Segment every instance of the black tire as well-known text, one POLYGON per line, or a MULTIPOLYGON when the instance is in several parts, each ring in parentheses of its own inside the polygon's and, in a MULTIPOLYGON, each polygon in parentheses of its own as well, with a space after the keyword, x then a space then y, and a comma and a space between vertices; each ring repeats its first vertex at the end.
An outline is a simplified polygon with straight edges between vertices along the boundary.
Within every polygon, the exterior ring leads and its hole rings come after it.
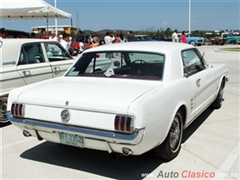
POLYGON ((223 95, 223 88, 224 90, 223 80, 219 89, 218 94, 216 98, 212 104, 211 105, 212 108, 216 109, 220 109, 222 107, 223 95))
POLYGON ((191 41, 188 43, 194 46, 197 44, 193 41, 191 41))
POLYGON ((181 147, 182 138, 183 132, 183 119, 182 112, 180 111, 178 111, 175 116, 174 118, 168 134, 166 138, 163 143, 156 147, 154 150, 155 155, 160 158, 165 160, 169 161, 173 159, 179 154, 181 147))
POLYGON ((6 113, 7 109, 7 101, 8 97, 1 97, 0 102, 0 123, 4 123, 9 121, 8 120, 6 113))

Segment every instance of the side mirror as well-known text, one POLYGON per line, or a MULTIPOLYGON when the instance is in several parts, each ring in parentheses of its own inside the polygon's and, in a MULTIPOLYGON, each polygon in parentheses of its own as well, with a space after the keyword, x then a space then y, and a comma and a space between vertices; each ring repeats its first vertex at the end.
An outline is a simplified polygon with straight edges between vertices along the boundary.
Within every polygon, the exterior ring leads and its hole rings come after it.
POLYGON ((4 42, 0 41, 0 49, 2 47, 3 43, 4 42))

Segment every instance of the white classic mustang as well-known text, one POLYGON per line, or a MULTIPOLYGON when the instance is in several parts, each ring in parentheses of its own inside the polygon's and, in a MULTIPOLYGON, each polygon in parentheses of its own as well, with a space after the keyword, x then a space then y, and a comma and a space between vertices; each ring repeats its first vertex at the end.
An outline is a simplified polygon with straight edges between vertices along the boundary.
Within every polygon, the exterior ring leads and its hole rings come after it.
POLYGON ((184 129, 210 105, 215 108, 220 108, 222 104, 224 86, 227 80, 227 69, 226 65, 208 64, 195 47, 186 44, 166 42, 132 42, 101 46, 86 50, 62 77, 44 81, 12 90, 9 95, 7 113, 8 117, 12 123, 22 129, 25 136, 35 136, 40 140, 44 139, 50 141, 78 147, 107 151, 111 153, 120 153, 124 155, 140 155, 152 149, 158 157, 168 160, 175 158, 179 153, 184 129), (109 58, 112 62, 106 70, 97 68, 96 63, 102 58, 109 58))

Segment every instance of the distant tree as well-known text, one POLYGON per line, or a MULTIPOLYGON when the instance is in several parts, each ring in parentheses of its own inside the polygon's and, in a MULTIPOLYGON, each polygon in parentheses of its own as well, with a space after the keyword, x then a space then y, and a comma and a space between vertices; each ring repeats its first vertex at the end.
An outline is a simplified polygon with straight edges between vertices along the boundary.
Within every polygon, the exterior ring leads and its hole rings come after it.
POLYGON ((171 28, 168 27, 165 31, 165 34, 172 34, 173 30, 172 32, 171 28))

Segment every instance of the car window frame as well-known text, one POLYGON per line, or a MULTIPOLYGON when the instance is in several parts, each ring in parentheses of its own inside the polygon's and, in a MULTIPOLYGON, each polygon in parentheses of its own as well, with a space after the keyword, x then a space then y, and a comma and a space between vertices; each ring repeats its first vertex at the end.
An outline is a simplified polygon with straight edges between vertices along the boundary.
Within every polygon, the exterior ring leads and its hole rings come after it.
POLYGON ((183 65, 184 78, 185 77, 189 77, 202 71, 206 69, 206 62, 203 57, 197 49, 193 48, 189 49, 185 49, 181 51, 181 57, 183 65), (186 65, 189 64, 190 60, 188 63, 184 60, 187 58, 182 56, 184 56, 183 53, 188 51, 191 51, 195 53, 196 57, 191 60, 197 59, 195 60, 198 60, 199 64, 193 63, 192 63, 191 67, 186 65))
POLYGON ((46 63, 46 61, 43 50, 42 49, 41 42, 33 42, 29 43, 26 43, 21 45, 20 52, 18 59, 18 61, 17 66, 27 65, 31 64, 46 63), (33 63, 30 63, 29 59, 27 58, 27 54, 25 49, 23 49, 27 46, 30 46, 28 45, 33 45, 33 46, 37 45, 40 55, 40 56, 42 59, 42 61, 38 61, 37 63, 37 61, 33 63), (26 63, 20 64, 20 62, 23 55, 26 60, 26 63))

